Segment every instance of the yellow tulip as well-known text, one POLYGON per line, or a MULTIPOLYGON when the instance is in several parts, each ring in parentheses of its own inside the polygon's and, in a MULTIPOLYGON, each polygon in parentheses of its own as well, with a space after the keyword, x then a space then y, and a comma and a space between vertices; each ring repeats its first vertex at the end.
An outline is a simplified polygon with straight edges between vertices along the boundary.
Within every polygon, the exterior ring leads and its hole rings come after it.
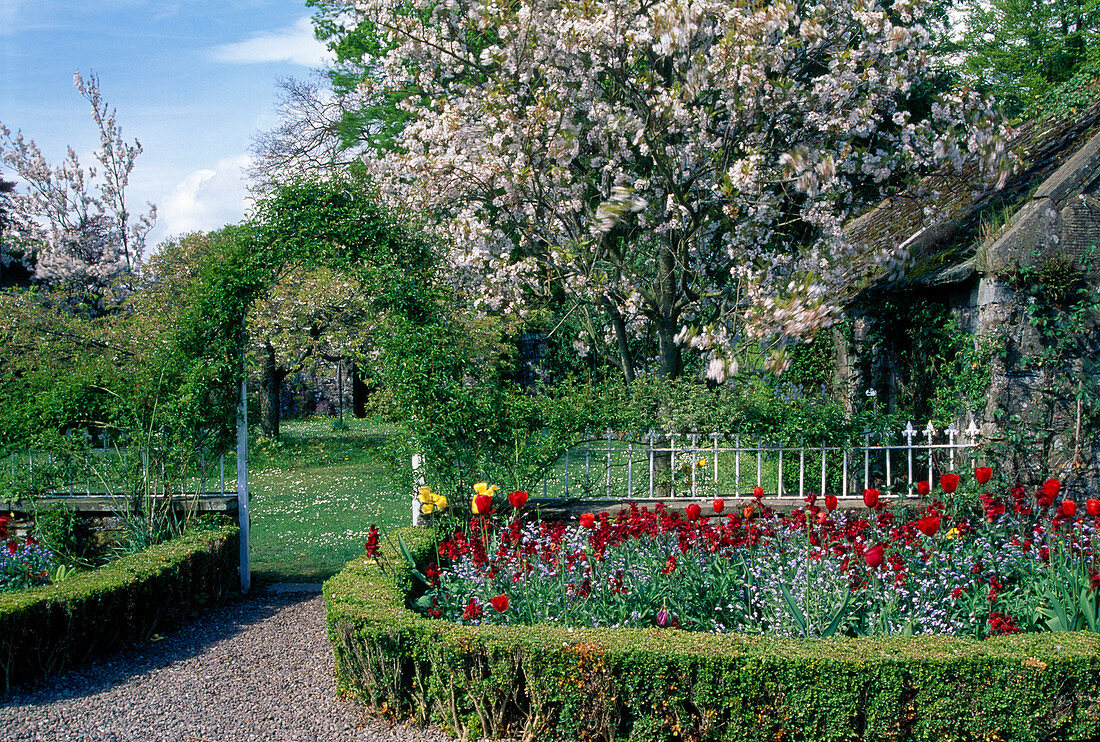
POLYGON ((426 502, 421 504, 421 513, 426 515, 432 513, 435 508, 432 502, 426 502))
POLYGON ((477 495, 487 495, 491 497, 495 492, 499 490, 499 485, 489 485, 485 482, 478 482, 473 487, 477 495))

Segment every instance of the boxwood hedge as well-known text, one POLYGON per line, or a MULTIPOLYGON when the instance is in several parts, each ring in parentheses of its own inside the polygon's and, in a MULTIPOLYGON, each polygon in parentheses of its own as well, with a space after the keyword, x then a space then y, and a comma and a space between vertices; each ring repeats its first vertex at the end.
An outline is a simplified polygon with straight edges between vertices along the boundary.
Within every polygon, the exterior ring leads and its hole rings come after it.
MULTIPOLYGON (((795 640, 743 635, 705 635, 669 629, 636 630, 571 629, 547 625, 533 627, 467 626, 425 618, 409 608, 415 589, 409 565, 389 543, 376 561, 362 556, 324 584, 327 618, 341 692, 397 716, 435 722, 464 737, 576 740, 988 740, 1082 740, 1100 737, 1100 636, 1088 633, 1030 634, 977 641, 946 637, 795 640)), ((404 529, 398 533, 414 559, 426 560, 435 546, 429 530, 404 529)))
POLYGON ((130 642, 147 638, 155 631, 172 625, 201 608, 225 597, 238 587, 238 526, 226 525, 210 530, 193 533, 116 560, 97 570, 77 574, 59 584, 0 594, 0 687, 5 692, 14 684, 51 675, 94 654, 108 652, 130 642))

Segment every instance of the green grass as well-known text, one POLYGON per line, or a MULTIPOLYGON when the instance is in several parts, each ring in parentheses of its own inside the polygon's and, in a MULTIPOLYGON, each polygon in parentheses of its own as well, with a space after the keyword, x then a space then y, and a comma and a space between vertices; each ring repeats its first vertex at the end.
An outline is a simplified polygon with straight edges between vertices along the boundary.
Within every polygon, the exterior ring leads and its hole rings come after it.
POLYGON ((307 581, 324 579, 338 572, 348 560, 360 554, 371 523, 387 529, 410 525, 410 498, 394 491, 387 477, 388 462, 383 449, 388 437, 396 432, 392 427, 345 417, 346 428, 334 431, 332 418, 283 422, 279 442, 254 437, 250 453, 251 547, 253 575, 260 580, 307 581))

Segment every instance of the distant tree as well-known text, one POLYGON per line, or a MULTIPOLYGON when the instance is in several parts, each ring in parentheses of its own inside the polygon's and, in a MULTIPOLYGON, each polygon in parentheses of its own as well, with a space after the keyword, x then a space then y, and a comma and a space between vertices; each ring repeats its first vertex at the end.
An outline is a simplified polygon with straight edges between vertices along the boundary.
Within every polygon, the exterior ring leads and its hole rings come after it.
POLYGON ((964 0, 963 32, 960 45, 963 56, 962 71, 965 78, 993 93, 1007 113, 1017 116, 1053 88, 1069 80, 1087 64, 1100 58, 1100 0, 964 0))
POLYGON ((343 136, 348 107, 355 105, 350 94, 338 95, 332 88, 326 75, 319 72, 309 79, 286 78, 279 80, 280 97, 278 108, 279 124, 275 129, 253 136, 251 151, 253 158, 248 172, 259 192, 269 192, 280 184, 304 177, 331 177, 332 173, 344 172, 359 160, 360 147, 343 136))
POLYGON ((37 145, 0 122, 0 162, 13 170, 23 182, 27 193, 19 200, 21 217, 40 225, 42 233, 36 253, 36 279, 61 292, 62 299, 69 308, 95 313, 104 311, 132 290, 135 270, 141 261, 147 236, 155 221, 155 208, 151 204, 146 214, 133 214, 127 196, 129 178, 142 147, 136 140, 131 144, 123 141, 114 110, 101 97, 98 78, 93 74, 86 80, 77 72, 73 82, 82 96, 89 102, 101 138, 95 156, 99 167, 83 168, 71 146, 63 163, 55 167, 47 163, 37 145))
POLYGON ((16 190, 17 183, 0 178, 0 288, 11 286, 26 286, 30 284, 34 269, 33 248, 37 230, 34 224, 27 219, 23 205, 21 201, 23 197, 16 190))

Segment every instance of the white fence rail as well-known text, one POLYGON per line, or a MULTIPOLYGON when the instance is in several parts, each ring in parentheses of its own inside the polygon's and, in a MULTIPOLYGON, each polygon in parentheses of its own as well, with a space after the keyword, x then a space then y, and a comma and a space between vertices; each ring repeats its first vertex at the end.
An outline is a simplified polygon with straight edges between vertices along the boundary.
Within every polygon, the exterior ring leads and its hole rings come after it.
POLYGON ((980 433, 972 418, 965 429, 954 423, 940 430, 930 422, 920 429, 911 422, 888 439, 865 434, 862 445, 845 447, 818 445, 780 446, 748 440, 743 436, 718 432, 674 434, 653 432, 638 436, 606 429, 601 436, 589 435, 563 453, 532 493, 546 497, 591 498, 749 496, 755 487, 761 487, 769 497, 801 498, 810 493, 844 496, 858 495, 870 487, 914 497, 918 480, 937 481, 938 476, 976 463, 980 433))

